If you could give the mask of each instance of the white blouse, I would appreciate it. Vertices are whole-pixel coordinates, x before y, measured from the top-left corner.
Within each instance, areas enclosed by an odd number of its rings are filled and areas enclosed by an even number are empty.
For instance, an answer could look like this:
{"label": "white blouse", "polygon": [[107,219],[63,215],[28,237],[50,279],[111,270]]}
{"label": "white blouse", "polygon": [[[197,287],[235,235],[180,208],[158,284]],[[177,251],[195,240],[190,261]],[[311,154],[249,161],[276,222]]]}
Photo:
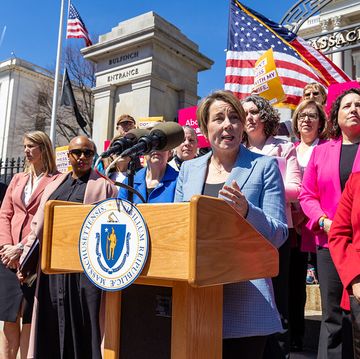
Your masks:
{"label": "white blouse", "polygon": [[24,188],[23,194],[23,198],[22,199],[25,205],[27,206],[30,200],[32,194],[36,189],[41,179],[43,178],[44,174],[45,173],[41,173],[39,176],[35,176],[31,173],[30,172],[28,180]]}

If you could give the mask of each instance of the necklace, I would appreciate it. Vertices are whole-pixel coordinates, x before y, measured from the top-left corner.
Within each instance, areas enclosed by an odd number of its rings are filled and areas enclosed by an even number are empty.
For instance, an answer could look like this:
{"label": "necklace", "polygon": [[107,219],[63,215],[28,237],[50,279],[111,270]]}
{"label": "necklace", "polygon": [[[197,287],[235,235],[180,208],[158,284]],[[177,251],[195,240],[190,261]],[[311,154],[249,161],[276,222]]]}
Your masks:
{"label": "necklace", "polygon": [[214,168],[219,176],[221,174],[226,170],[223,168],[218,167],[215,163],[216,162],[212,160],[211,163]]}

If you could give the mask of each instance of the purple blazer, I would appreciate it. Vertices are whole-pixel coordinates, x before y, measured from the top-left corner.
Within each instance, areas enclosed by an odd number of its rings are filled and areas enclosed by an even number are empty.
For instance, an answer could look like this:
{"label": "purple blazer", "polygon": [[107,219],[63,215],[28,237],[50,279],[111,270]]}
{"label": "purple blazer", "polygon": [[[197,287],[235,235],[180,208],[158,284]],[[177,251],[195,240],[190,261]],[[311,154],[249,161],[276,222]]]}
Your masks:
{"label": "purple blazer", "polygon": [[[301,191],[299,196],[300,204],[305,214],[309,219],[306,225],[307,228],[314,232],[316,245],[324,247],[328,247],[328,241],[327,234],[319,229],[318,221],[322,215],[326,215],[329,219],[333,220],[341,195],[341,189],[339,169],[340,157],[342,142],[342,138],[331,140],[323,144],[316,146],[313,151],[309,162],[304,174]],[[352,172],[356,172],[360,171],[360,150],[358,150],[353,165]]]}

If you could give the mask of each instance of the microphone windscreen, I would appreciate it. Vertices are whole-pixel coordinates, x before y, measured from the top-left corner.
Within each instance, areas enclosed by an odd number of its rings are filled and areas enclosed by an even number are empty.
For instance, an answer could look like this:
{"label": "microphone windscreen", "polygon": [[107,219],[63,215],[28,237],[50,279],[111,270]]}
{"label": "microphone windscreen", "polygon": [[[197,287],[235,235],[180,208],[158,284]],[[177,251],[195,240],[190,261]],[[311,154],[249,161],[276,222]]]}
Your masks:
{"label": "microphone windscreen", "polygon": [[154,127],[150,132],[150,136],[155,136],[159,138],[159,143],[155,149],[164,151],[173,149],[179,145],[184,141],[184,131],[182,127],[178,123],[174,122],[164,122]]}
{"label": "microphone windscreen", "polygon": [[149,135],[150,131],[146,129],[142,129],[136,128],[138,129],[133,129],[127,132],[125,136],[123,136],[131,140],[135,141],[141,138],[141,137],[145,137],[145,136]]}

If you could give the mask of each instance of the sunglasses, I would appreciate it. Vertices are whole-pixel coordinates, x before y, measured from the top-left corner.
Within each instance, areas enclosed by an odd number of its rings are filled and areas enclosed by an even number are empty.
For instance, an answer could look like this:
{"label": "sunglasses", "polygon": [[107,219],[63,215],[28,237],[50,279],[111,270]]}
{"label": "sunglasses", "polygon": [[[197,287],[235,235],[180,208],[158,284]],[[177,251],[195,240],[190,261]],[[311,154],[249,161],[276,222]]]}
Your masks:
{"label": "sunglasses", "polygon": [[309,98],[311,95],[311,94],[316,97],[317,95],[318,97],[320,93],[318,92],[312,92],[308,93],[305,93],[304,96],[305,98]]}
{"label": "sunglasses", "polygon": [[74,150],[69,150],[69,154],[72,155],[77,158],[80,158],[82,154],[86,157],[84,158],[89,158],[93,156],[94,156],[94,151],[89,149],[82,150],[80,149],[72,149]]}

